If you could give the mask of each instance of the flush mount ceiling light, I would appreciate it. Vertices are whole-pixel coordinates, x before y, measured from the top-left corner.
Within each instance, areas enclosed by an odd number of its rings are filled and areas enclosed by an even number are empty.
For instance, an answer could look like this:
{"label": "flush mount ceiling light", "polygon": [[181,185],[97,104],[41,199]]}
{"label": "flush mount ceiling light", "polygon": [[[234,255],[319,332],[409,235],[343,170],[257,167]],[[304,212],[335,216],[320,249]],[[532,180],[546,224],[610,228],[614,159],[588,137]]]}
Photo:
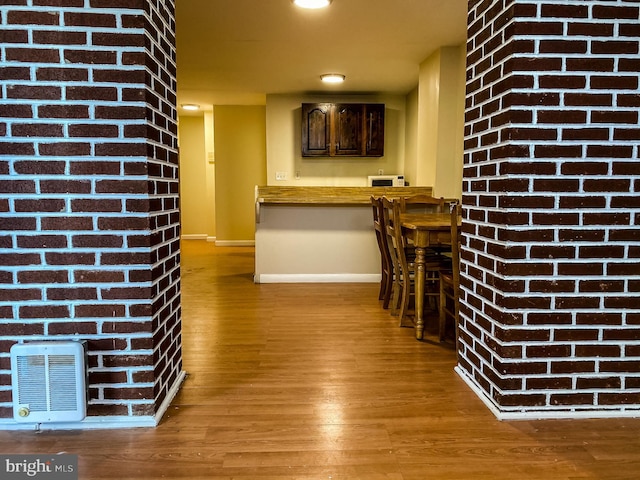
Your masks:
{"label": "flush mount ceiling light", "polygon": [[345,81],[345,75],[332,73],[333,74],[327,74],[321,75],[321,79],[324,83],[337,84],[341,83]]}
{"label": "flush mount ceiling light", "polygon": [[199,105],[195,104],[182,104],[181,107],[185,110],[196,111],[200,109]]}
{"label": "flush mount ceiling light", "polygon": [[313,9],[317,9],[327,7],[331,4],[332,0],[292,0],[294,4],[302,8]]}

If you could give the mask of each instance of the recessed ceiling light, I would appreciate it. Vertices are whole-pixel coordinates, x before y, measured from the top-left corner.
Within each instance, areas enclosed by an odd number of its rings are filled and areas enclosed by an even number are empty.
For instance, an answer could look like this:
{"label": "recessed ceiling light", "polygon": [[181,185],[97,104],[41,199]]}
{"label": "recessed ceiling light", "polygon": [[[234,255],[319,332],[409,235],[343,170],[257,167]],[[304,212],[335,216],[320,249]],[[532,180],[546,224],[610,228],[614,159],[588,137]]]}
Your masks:
{"label": "recessed ceiling light", "polygon": [[329,6],[332,0],[293,0],[294,4],[302,8],[315,9],[323,8]]}
{"label": "recessed ceiling light", "polygon": [[344,82],[346,76],[341,74],[337,74],[333,73],[335,74],[325,74],[320,77],[323,82],[327,83],[336,84]]}
{"label": "recessed ceiling light", "polygon": [[199,105],[195,104],[182,104],[181,107],[185,110],[196,111],[200,109]]}

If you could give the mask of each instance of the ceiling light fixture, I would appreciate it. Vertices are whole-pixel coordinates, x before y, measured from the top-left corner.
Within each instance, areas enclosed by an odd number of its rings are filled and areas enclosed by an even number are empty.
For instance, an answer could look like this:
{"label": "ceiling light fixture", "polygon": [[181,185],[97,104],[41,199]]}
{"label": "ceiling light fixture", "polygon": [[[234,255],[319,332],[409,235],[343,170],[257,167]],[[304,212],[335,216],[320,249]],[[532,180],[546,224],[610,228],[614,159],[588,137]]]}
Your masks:
{"label": "ceiling light fixture", "polygon": [[327,7],[331,4],[332,0],[292,0],[294,4],[302,8],[313,9],[317,9]]}
{"label": "ceiling light fixture", "polygon": [[341,83],[345,81],[345,75],[332,73],[333,74],[327,74],[321,75],[321,79],[324,83],[337,84]]}
{"label": "ceiling light fixture", "polygon": [[181,107],[185,110],[195,111],[199,110],[200,106],[196,104],[182,104]]}

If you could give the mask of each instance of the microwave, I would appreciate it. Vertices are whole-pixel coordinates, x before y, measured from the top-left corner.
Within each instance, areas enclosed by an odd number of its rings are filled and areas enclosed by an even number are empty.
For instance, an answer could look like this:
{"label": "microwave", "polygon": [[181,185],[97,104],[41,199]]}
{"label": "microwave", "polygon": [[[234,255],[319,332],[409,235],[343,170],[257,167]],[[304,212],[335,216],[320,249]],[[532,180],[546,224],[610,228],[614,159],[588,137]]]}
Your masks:
{"label": "microwave", "polygon": [[373,176],[368,176],[368,186],[373,187],[405,187],[404,175],[375,175]]}

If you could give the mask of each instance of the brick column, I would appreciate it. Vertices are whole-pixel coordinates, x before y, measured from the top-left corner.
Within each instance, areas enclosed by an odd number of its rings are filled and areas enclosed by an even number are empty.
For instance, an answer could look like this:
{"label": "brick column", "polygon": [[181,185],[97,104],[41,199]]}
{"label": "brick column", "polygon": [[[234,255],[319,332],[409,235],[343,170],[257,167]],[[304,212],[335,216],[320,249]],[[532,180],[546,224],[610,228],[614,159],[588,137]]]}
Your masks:
{"label": "brick column", "polygon": [[0,112],[0,277],[0,419],[11,417],[10,346],[19,341],[62,339],[87,340],[89,364],[89,421],[118,422],[153,426],[181,379],[178,182],[176,93],[174,0],[15,0],[0,8],[2,58]]}
{"label": "brick column", "polygon": [[640,408],[640,231],[639,91],[640,3],[626,1],[469,0],[464,192],[465,213],[463,258],[462,345],[458,371],[501,418],[638,415]]}

